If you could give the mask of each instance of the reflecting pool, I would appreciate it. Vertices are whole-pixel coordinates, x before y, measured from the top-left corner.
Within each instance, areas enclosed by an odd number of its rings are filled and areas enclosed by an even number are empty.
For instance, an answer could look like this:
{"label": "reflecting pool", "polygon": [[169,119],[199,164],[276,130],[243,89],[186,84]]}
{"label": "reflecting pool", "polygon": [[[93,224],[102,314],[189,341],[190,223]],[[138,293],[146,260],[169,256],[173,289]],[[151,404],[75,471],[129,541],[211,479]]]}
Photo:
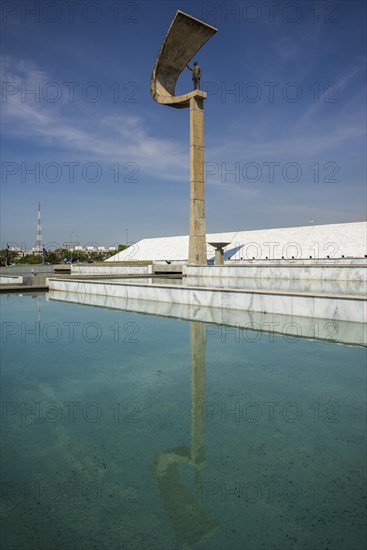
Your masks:
{"label": "reflecting pool", "polygon": [[50,300],[45,296],[1,296],[1,301],[2,323],[2,362],[1,379],[2,425],[1,513],[3,521],[1,546],[9,550],[34,549],[167,549],[248,550],[327,549],[359,550],[365,547],[365,418],[366,348],[253,330],[240,332],[234,327]]}

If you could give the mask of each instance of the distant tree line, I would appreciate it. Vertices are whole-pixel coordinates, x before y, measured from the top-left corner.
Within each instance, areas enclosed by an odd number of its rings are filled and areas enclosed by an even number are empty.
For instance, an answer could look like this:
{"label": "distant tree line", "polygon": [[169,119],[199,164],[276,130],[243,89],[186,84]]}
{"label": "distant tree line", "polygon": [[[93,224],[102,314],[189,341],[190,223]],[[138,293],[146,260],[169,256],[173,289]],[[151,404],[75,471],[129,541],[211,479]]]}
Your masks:
{"label": "distant tree line", "polygon": [[[66,248],[59,248],[51,251],[43,250],[43,254],[34,254],[34,253],[22,255],[22,253],[5,248],[5,249],[0,250],[0,266],[4,266],[17,264],[41,264],[84,263],[98,262],[103,261],[117,253],[115,250],[104,251],[102,252],[92,251],[88,252],[79,250],[71,251]],[[118,248],[118,253],[128,247],[119,243]]]}

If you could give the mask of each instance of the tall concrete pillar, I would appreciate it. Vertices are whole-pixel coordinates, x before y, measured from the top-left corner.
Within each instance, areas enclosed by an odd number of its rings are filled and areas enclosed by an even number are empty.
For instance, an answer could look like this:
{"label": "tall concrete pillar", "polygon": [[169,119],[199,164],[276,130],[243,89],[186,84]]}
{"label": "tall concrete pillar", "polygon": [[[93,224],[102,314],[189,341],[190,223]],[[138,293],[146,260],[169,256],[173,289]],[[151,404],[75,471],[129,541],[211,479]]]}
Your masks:
{"label": "tall concrete pillar", "polygon": [[196,95],[190,98],[190,213],[189,236],[189,246],[188,263],[198,265],[203,264],[207,264],[206,243],[205,216],[204,183],[204,98],[200,95]]}

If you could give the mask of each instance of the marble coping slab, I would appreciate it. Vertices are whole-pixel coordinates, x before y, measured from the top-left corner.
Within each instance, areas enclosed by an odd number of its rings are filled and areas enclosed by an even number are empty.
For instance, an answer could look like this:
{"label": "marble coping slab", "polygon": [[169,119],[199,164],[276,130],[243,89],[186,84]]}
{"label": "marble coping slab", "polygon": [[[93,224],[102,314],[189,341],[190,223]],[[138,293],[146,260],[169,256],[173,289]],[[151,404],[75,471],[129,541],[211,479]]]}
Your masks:
{"label": "marble coping slab", "polygon": [[22,284],[23,282],[23,277],[21,276],[0,276],[0,283],[1,285],[8,284]]}
{"label": "marble coping slab", "polygon": [[251,265],[237,265],[207,266],[196,266],[188,265],[184,267],[183,272],[188,277],[200,278],[210,280],[210,278],[222,279],[239,278],[275,279],[290,280],[295,279],[303,281],[310,280],[355,281],[359,281],[367,283],[367,262],[363,259],[362,262],[351,263],[347,263],[343,261],[339,263],[333,262],[329,264],[325,264],[325,262],[307,264],[297,261],[293,263],[288,262],[284,264],[275,263]]}
{"label": "marble coping slab", "polygon": [[305,293],[288,293],[283,291],[223,289],[217,288],[187,287],[167,284],[155,285],[140,283],[132,283],[101,281],[96,280],[90,281],[71,279],[66,280],[54,278],[48,278],[49,290],[56,290],[116,297],[191,305],[198,307],[210,307],[233,310],[262,312],[266,314],[280,314],[314,318],[327,319],[356,322],[367,322],[367,300],[364,296],[348,295]]}

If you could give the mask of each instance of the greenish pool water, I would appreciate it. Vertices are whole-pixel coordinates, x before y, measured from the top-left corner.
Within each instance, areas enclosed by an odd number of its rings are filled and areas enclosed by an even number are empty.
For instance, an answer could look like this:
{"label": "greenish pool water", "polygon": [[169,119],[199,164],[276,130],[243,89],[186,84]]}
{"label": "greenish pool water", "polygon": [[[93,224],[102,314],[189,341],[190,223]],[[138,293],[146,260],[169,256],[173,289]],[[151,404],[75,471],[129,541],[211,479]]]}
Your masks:
{"label": "greenish pool water", "polygon": [[365,412],[366,348],[251,332],[247,338],[238,339],[233,328],[47,300],[45,296],[1,296],[1,301],[2,329],[1,402],[2,406],[1,455],[1,547],[7,550],[38,549],[138,549],[277,550],[300,549],[358,550],[365,547]]}

